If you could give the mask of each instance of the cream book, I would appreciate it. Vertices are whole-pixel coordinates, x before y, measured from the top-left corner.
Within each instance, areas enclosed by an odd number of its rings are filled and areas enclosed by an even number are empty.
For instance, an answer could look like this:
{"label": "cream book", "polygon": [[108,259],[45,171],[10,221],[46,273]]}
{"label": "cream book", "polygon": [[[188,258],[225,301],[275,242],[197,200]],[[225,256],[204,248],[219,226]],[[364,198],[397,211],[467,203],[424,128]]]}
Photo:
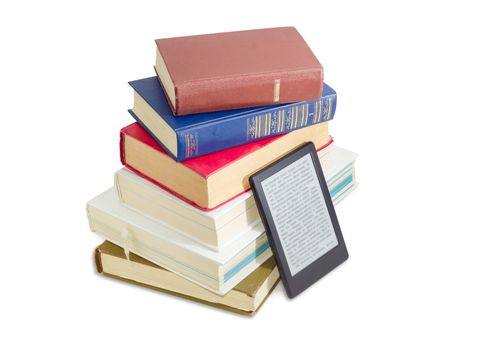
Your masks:
{"label": "cream book", "polygon": [[[260,222],[259,214],[251,191],[244,193],[238,197],[211,211],[204,211],[192,206],[140,176],[124,168],[115,173],[115,186],[119,199],[127,206],[151,217],[192,239],[214,250],[220,250],[227,244]],[[333,201],[354,185],[354,163],[357,156],[354,152],[332,145],[318,153]]]}
{"label": "cream book", "polygon": [[242,233],[239,237],[219,251],[212,250],[188,238],[158,221],[143,215],[121,204],[112,188],[93,199],[87,203],[87,212],[91,229],[104,238],[136,254],[184,277],[220,295],[224,295],[265,261],[272,255],[267,238],[261,224],[254,226],[249,230]]}
{"label": "cream book", "polygon": [[279,273],[272,256],[231,290],[222,297],[203,288],[159,266],[132,253],[127,258],[122,248],[110,242],[106,241],[95,249],[95,260],[98,272],[104,275],[157,290],[162,292],[189,299],[198,302],[242,314],[253,315],[263,303],[279,281]]}

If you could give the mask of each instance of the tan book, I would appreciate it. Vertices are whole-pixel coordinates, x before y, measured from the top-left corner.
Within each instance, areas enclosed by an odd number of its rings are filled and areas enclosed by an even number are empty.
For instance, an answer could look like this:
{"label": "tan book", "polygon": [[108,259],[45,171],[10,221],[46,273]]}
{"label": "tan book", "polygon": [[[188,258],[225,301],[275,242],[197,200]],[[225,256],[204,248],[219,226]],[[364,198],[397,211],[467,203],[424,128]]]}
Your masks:
{"label": "tan book", "polygon": [[[309,141],[313,142],[318,150],[325,148],[333,142],[328,132],[328,122],[324,122],[281,135],[265,138],[248,144],[230,148],[177,163],[137,122],[122,129],[120,133],[120,152],[122,163],[131,170],[159,186],[184,201],[202,210],[211,210],[218,207],[240,195],[250,189],[249,180],[250,175],[278,159],[297,146]],[[138,115],[143,113],[137,110]]]}
{"label": "tan book", "polygon": [[108,241],[106,241],[95,249],[95,260],[98,272],[104,275],[184,298],[237,313],[251,315],[256,312],[279,281],[279,274],[273,258],[271,257],[242,281],[238,285],[223,296],[211,292],[185,279],[178,275],[132,253],[127,260],[123,249]]}

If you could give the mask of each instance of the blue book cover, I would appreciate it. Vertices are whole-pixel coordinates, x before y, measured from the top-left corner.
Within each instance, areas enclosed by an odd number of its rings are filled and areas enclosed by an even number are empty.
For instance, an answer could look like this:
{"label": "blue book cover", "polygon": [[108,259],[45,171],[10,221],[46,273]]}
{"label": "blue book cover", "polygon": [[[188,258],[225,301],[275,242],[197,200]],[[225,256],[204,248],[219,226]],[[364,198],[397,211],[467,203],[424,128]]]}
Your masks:
{"label": "blue book cover", "polygon": [[336,92],[324,83],[322,99],[313,101],[303,101],[294,103],[197,114],[182,116],[174,116],[171,110],[157,77],[151,77],[130,82],[129,83],[135,91],[154,112],[154,118],[162,118],[165,123],[160,123],[171,130],[176,136],[177,147],[176,151],[167,147],[164,139],[165,131],[158,130],[157,126],[151,123],[151,116],[148,119],[132,110],[128,111],[155,140],[177,161],[182,161],[273,136],[282,134],[315,124],[333,119],[337,102]]}

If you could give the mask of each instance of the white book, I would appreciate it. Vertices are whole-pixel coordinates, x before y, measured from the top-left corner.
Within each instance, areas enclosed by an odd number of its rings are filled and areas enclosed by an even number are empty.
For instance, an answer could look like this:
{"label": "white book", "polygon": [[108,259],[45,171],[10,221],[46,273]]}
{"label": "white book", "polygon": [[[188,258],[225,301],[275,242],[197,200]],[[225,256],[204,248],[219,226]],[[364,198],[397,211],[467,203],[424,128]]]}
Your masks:
{"label": "white book", "polygon": [[351,185],[346,188],[334,198],[333,202],[334,206],[337,206],[341,201],[342,203],[343,199],[350,195],[358,186],[358,184],[357,182],[353,182]]}
{"label": "white book", "polygon": [[[174,230],[214,250],[220,250],[228,244],[260,222],[259,214],[251,191],[246,192],[212,211],[203,211],[192,206],[138,175],[124,168],[115,173],[115,186],[119,199],[130,208],[159,221]],[[331,144],[325,151],[318,152],[323,171],[332,195],[332,199],[344,192],[354,183],[354,179],[349,179],[343,176],[350,168],[354,169],[354,162],[357,156],[352,152]],[[342,187],[335,190],[336,186]]]}
{"label": "white book", "polygon": [[106,239],[136,254],[184,277],[220,295],[224,295],[259,266],[272,255],[267,238],[260,223],[242,234],[220,251],[214,251],[190,239],[158,221],[143,215],[121,204],[112,188],[93,199],[87,203],[87,211],[91,229]]}

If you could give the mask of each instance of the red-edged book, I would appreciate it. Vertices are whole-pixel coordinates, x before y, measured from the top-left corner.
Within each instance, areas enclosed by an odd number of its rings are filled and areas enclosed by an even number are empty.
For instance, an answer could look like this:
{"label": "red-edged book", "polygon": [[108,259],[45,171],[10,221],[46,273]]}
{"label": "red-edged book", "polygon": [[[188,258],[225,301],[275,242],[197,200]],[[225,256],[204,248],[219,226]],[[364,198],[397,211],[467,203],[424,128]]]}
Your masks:
{"label": "red-edged book", "polygon": [[170,38],[156,39],[157,55],[155,68],[174,114],[181,115],[303,101],[316,100],[321,97],[323,80],[323,68],[303,38],[294,27],[282,27]]}
{"label": "red-edged book", "polygon": [[332,141],[328,131],[328,123],[324,122],[306,128],[239,146],[181,162],[175,162],[138,123],[134,123],[122,129],[120,133],[120,153],[122,163],[129,169],[147,179],[181,199],[202,210],[211,210],[232,199],[249,189],[249,176],[268,164],[274,161],[298,145],[309,141],[313,142],[318,150],[328,146]]}

